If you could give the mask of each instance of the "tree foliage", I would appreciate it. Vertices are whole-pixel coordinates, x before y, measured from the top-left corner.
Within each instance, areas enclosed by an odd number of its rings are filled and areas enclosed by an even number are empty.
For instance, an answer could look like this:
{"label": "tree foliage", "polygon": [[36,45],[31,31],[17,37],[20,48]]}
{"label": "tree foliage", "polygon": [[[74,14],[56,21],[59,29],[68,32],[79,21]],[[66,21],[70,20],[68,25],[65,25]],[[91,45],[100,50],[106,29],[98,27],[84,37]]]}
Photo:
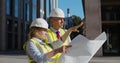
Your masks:
{"label": "tree foliage", "polygon": [[[79,16],[73,15],[71,17],[73,20],[73,26],[75,26],[81,23],[82,21],[84,24],[84,20],[82,20]],[[71,37],[72,39],[76,37],[77,35],[82,34],[83,36],[84,26],[84,25],[78,29],[80,31],[78,32],[72,32]]]}
{"label": "tree foliage", "polygon": [[82,19],[78,16],[74,15],[72,16],[71,16],[73,20],[73,25],[75,26],[81,23],[82,21]]}

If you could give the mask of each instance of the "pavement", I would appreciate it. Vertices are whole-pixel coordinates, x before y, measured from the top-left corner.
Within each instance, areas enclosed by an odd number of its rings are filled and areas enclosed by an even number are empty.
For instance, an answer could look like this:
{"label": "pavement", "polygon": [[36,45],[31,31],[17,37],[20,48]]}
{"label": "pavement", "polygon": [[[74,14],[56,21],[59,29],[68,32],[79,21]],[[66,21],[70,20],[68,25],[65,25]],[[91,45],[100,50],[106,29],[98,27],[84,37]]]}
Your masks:
{"label": "pavement", "polygon": [[109,56],[107,57],[104,56],[100,57],[93,57],[90,61],[89,63],[120,63],[120,56],[118,57],[119,56],[113,57],[114,56]]}
{"label": "pavement", "polygon": [[28,63],[27,58],[25,55],[0,55],[0,63]]}
{"label": "pavement", "polygon": [[[0,63],[28,63],[27,56],[25,55],[0,55]],[[90,61],[89,63],[120,63],[120,57],[93,57]]]}
{"label": "pavement", "polygon": [[[27,56],[26,57],[25,52],[21,51],[0,51],[0,63],[28,63]],[[120,63],[120,56],[103,56],[99,57],[93,57],[90,61],[89,63]]]}

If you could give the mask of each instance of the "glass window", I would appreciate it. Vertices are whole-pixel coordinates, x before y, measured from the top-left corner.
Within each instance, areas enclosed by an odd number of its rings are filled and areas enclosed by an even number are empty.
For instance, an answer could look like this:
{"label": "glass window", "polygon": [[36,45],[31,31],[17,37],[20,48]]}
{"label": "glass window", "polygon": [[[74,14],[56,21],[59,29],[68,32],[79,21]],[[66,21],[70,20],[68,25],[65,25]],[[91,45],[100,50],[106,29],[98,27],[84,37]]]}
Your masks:
{"label": "glass window", "polygon": [[6,14],[8,14],[9,16],[10,12],[10,0],[6,0]]}
{"label": "glass window", "polygon": [[17,33],[18,27],[18,21],[15,21],[14,25],[15,29],[16,34]]}
{"label": "glass window", "polygon": [[24,16],[26,21],[29,21],[29,0],[25,0],[24,7]]}
{"label": "glass window", "polygon": [[7,49],[11,49],[12,48],[11,44],[12,46],[12,33],[8,33],[7,36],[8,40],[7,38],[8,42],[7,41],[8,45],[7,43]]}
{"label": "glass window", "polygon": [[120,21],[120,13],[117,13],[116,17],[118,21],[119,19]]}
{"label": "glass window", "polygon": [[7,20],[7,26],[8,32],[11,32],[12,30],[12,21],[11,20]]}
{"label": "glass window", "polygon": [[102,20],[113,20],[111,21],[116,20],[114,21],[119,20],[120,20],[119,15],[120,17],[120,11],[119,13],[120,9],[120,6],[113,6],[115,5],[111,6],[112,5],[108,6],[102,6]]}
{"label": "glass window", "polygon": [[28,3],[27,5],[27,21],[29,21],[29,11],[30,7]]}
{"label": "glass window", "polygon": [[18,18],[18,0],[13,0],[15,1],[14,5],[15,3],[15,9],[14,7],[15,13],[14,12],[16,18],[17,16]]}
{"label": "glass window", "polygon": [[32,11],[32,15],[33,15],[32,19],[35,20],[36,16],[36,7],[37,3],[36,5],[36,0],[32,0],[33,6]]}
{"label": "glass window", "polygon": [[24,7],[24,16],[26,22],[27,20],[27,4],[26,0],[25,0]]}
{"label": "glass window", "polygon": [[[14,44],[16,50],[18,47],[18,36],[19,35],[15,34],[15,46]],[[19,43],[19,45],[20,45],[20,44]]]}

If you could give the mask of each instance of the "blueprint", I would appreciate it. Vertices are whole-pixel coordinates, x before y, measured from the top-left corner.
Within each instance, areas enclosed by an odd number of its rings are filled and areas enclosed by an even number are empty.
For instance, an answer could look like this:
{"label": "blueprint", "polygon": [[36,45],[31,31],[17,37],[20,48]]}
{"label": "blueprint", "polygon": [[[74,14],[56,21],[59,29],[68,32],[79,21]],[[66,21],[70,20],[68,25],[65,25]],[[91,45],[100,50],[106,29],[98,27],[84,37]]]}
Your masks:
{"label": "blueprint", "polygon": [[73,46],[69,49],[69,50],[67,54],[62,54],[62,56],[60,58],[58,63],[88,63],[95,54],[100,48],[104,43],[106,40],[107,39],[106,34],[104,31],[103,33],[102,33],[97,37],[93,40],[90,40],[85,37],[81,35],[78,35],[75,39],[74,38],[70,44],[71,45]]}

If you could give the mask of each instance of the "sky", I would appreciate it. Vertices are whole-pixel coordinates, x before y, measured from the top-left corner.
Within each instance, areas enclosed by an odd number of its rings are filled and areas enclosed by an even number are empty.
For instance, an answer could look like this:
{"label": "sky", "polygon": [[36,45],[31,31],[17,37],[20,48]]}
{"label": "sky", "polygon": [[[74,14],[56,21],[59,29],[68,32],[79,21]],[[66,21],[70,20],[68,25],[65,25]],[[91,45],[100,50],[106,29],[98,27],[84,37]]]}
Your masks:
{"label": "sky", "polygon": [[71,9],[70,10],[70,15],[73,16],[71,15],[76,15],[80,17],[80,18],[84,18],[84,16],[82,4],[82,0],[58,0],[58,7],[62,9],[64,12],[66,17],[67,15],[67,8]]}

